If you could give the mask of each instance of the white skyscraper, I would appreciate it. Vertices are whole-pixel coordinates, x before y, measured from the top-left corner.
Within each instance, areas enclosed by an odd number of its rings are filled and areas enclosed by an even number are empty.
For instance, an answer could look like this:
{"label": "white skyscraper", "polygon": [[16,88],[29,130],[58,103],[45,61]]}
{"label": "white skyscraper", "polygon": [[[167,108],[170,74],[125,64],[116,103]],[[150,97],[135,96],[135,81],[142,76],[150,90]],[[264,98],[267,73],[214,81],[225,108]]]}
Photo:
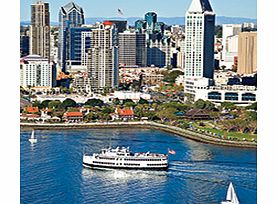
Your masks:
{"label": "white skyscraper", "polygon": [[118,49],[116,45],[117,40],[116,39],[117,35],[116,30],[113,23],[107,21],[99,25],[99,28],[95,29],[92,29],[91,40],[91,49],[88,50],[88,76],[91,81],[91,86],[93,90],[98,91],[102,91],[100,90],[115,88],[118,84]]}
{"label": "white skyscraper", "polygon": [[53,80],[55,80],[55,70],[53,64],[49,63],[48,59],[42,57],[38,55],[28,55],[28,56],[21,58],[20,65],[20,85],[25,88],[26,87],[30,86],[31,87],[48,87],[46,88],[52,87],[53,83]]}
{"label": "white skyscraper", "polygon": [[213,79],[214,67],[214,41],[215,15],[209,2],[209,0],[193,0],[186,14],[186,27],[185,50],[185,78],[208,78]]}

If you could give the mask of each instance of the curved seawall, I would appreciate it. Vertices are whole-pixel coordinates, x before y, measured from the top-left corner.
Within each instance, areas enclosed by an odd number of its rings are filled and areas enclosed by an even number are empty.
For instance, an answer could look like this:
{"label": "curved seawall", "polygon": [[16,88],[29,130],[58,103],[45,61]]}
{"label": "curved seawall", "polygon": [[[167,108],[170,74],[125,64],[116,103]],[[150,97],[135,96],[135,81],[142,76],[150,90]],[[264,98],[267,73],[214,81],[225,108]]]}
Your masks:
{"label": "curved seawall", "polygon": [[181,136],[186,138],[204,143],[208,143],[218,145],[237,147],[244,148],[257,148],[257,144],[255,142],[243,141],[235,141],[224,139],[219,137],[192,131],[187,129],[183,129],[178,127],[161,124],[160,123],[144,121],[145,122],[114,122],[92,123],[74,123],[69,124],[61,123],[52,124],[44,123],[39,124],[37,123],[21,123],[20,125],[22,129],[29,129],[46,130],[69,129],[82,129],[105,128],[145,128],[161,130]]}

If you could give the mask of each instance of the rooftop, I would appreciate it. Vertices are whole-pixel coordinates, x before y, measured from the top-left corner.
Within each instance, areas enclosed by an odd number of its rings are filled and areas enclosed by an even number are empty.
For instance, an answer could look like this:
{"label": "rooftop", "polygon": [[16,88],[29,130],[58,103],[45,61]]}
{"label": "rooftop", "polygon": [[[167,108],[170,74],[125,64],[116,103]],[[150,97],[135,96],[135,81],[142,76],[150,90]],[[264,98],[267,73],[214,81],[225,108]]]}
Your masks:
{"label": "rooftop", "polygon": [[210,4],[209,0],[192,0],[192,2],[189,8],[188,12],[198,12],[202,13],[206,11],[211,12],[213,12],[212,8]]}
{"label": "rooftop", "polygon": [[65,5],[66,6],[61,7],[61,10],[66,13],[68,13],[73,9],[75,8],[76,10],[82,13],[83,13],[83,9],[75,3],[73,2],[71,2]]}

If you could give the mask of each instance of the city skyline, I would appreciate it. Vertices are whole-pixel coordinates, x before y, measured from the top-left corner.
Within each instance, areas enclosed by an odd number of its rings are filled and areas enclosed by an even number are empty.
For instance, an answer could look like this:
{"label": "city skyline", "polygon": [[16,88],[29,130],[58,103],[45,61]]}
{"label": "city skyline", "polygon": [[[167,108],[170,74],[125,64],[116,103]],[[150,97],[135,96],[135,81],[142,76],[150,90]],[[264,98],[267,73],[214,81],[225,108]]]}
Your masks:
{"label": "city skyline", "polygon": [[[131,17],[142,17],[146,12],[150,11],[154,11],[161,17],[181,17],[185,16],[185,12],[190,5],[191,1],[189,0],[181,0],[165,1],[159,2],[158,0],[154,0],[150,2],[146,0],[142,0],[138,2],[132,1],[123,0],[119,0],[116,2],[104,0],[105,1],[96,1],[92,3],[87,1],[81,0],[73,1],[84,8],[85,18],[102,17],[120,17],[124,18]],[[224,2],[220,0],[212,0],[211,4],[218,16],[236,17],[247,18],[257,18],[257,1],[248,0],[242,1],[236,0]],[[46,1],[50,6],[50,19],[53,23],[58,21],[58,12],[60,7],[70,2],[71,1],[65,0],[57,1],[50,0]],[[20,9],[20,21],[30,21],[30,4],[37,2],[35,1],[21,0]],[[117,9],[120,8],[124,15],[119,15]],[[103,7],[105,6],[105,9],[98,9]],[[105,5],[109,4],[109,8]],[[173,5],[179,5],[177,6],[171,6]],[[167,9],[169,8],[175,8],[173,9]],[[237,8],[235,9],[229,9],[231,8]]]}

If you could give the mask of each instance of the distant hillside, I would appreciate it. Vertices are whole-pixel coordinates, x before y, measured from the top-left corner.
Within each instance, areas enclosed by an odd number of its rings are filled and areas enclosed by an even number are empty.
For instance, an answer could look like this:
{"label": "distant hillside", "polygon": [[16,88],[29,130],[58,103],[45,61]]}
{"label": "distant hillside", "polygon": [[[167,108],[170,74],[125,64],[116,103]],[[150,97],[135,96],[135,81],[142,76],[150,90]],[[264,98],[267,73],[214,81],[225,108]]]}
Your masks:
{"label": "distant hillside", "polygon": [[[216,25],[229,24],[240,24],[246,22],[251,22],[256,24],[257,23],[257,19],[246,18],[234,17],[217,16],[216,19]],[[118,17],[110,18],[98,17],[94,17],[96,18],[86,18],[85,20],[86,24],[93,24],[97,22],[101,22],[105,20],[127,20],[129,25],[133,26],[134,25],[136,20],[141,19],[143,18],[139,17],[119,18]],[[183,17],[158,17],[158,21],[164,22],[165,24],[170,25],[184,25],[185,18]],[[31,23],[28,21],[21,21],[21,25],[28,25]],[[56,26],[59,24],[56,22],[51,22],[51,25]]]}

